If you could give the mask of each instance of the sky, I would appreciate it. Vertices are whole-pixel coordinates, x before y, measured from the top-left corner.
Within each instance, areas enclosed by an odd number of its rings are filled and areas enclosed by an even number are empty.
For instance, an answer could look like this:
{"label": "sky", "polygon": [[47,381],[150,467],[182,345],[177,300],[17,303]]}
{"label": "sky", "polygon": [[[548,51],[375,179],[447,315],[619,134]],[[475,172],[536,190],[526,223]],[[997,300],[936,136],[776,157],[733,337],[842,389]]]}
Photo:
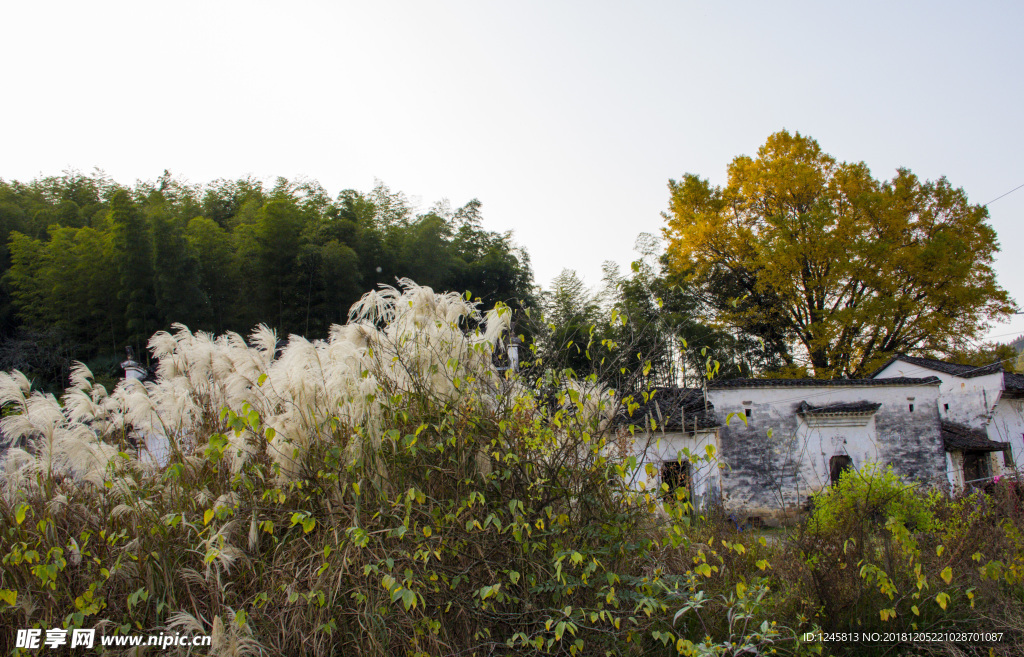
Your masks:
{"label": "sky", "polygon": [[[511,231],[530,255],[537,282],[546,287],[563,268],[575,269],[591,287],[600,284],[602,262],[612,260],[628,271],[638,233],[660,233],[668,200],[667,181],[690,172],[724,185],[728,163],[739,154],[753,154],[770,134],[783,128],[811,136],[840,161],[864,161],[881,180],[905,166],[926,180],[945,176],[975,203],[988,202],[1024,183],[1023,40],[1024,4],[1013,2],[642,2],[494,1],[236,2],[38,2],[7,3],[0,57],[4,63],[0,178],[13,181],[99,167],[122,184],[157,178],[165,169],[194,183],[245,176],[318,179],[332,195],[344,189],[370,190],[377,179],[416,200],[424,210],[442,198],[457,206],[478,197],[488,230]],[[1024,193],[1021,188],[988,206],[1002,249],[994,265],[1001,285],[1024,307]],[[1024,314],[987,332],[1003,341],[1024,333]]]}

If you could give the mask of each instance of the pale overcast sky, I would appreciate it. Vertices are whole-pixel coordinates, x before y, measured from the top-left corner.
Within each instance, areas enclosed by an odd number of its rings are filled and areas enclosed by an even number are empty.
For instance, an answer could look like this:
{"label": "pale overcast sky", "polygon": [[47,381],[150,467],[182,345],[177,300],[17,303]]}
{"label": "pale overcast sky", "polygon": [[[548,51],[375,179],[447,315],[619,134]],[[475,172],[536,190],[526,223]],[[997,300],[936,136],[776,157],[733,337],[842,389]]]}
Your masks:
{"label": "pale overcast sky", "polygon": [[[667,202],[666,181],[690,171],[724,184],[727,164],[738,154],[753,154],[769,134],[784,127],[816,137],[824,150],[843,160],[866,161],[876,177],[889,178],[900,165],[929,180],[943,175],[982,204],[1024,183],[1024,127],[1021,122],[1024,6],[1016,2],[504,2],[258,2],[136,2],[12,2],[5,4],[0,54],[4,67],[2,178],[25,180],[74,168],[87,172],[98,166],[120,182],[155,178],[165,169],[196,183],[251,174],[263,178],[304,176],[317,179],[333,194],[347,187],[369,191],[376,179],[421,201],[423,209],[445,197],[455,206],[479,197],[488,229],[512,230],[531,255],[538,284],[547,285],[562,268],[574,268],[596,287],[603,260],[615,260],[627,269],[638,232],[659,232]],[[1001,284],[1024,304],[1024,188],[990,205],[1003,250],[996,264]],[[1001,339],[1024,332],[1024,316],[989,333]]]}

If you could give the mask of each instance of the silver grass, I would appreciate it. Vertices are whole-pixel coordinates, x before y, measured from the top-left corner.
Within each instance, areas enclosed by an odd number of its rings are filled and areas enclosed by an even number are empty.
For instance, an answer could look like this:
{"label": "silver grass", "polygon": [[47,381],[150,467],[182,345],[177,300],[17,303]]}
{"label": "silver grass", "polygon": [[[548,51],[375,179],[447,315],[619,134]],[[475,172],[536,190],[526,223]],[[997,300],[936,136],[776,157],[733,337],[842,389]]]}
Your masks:
{"label": "silver grass", "polygon": [[[211,433],[223,431],[231,442],[224,455],[234,473],[264,448],[287,480],[299,475],[305,455],[334,431],[334,422],[361,428],[363,438],[344,445],[351,457],[379,446],[385,400],[380,388],[402,394],[425,390],[442,399],[456,399],[467,393],[467,380],[473,380],[479,394],[495,389],[498,377],[489,364],[492,348],[508,333],[511,311],[503,306],[481,315],[476,305],[453,293],[440,294],[403,278],[397,287],[385,286],[366,294],[351,308],[349,325],[331,327],[327,341],[312,341],[293,335],[280,351],[276,333],[264,325],[258,326],[247,342],[234,332],[216,337],[175,324],[170,332],[158,332],[148,342],[157,363],[157,382],[122,381],[110,394],[95,384],[86,366],[76,363],[63,407],[53,397],[31,392],[29,382],[20,372],[0,373],[0,398],[21,410],[0,423],[6,434],[29,442],[26,452],[7,456],[5,470],[28,467],[32,456],[36,472],[64,472],[82,481],[101,484],[108,467],[117,456],[113,438],[131,429],[137,436],[161,438],[193,465],[203,462],[198,449]],[[225,407],[240,413],[245,405],[259,413],[263,426],[275,429],[269,445],[263,436],[229,431],[220,416]],[[599,412],[601,404],[587,402],[588,411]],[[465,332],[466,323],[481,327]]]}
{"label": "silver grass", "polygon": [[234,518],[219,527],[217,531],[202,541],[202,545],[206,555],[215,555],[206,564],[205,577],[206,581],[215,581],[220,584],[221,576],[230,573],[232,567],[237,560],[245,564],[249,563],[245,553],[231,542],[239,522]]}
{"label": "silver grass", "polygon": [[13,404],[23,408],[25,400],[30,393],[31,383],[23,373],[17,370],[9,372],[0,372],[0,405],[4,405]]}
{"label": "silver grass", "polygon": [[36,490],[37,486],[35,475],[38,470],[38,464],[34,455],[22,448],[10,448],[3,457],[2,463],[0,463],[0,486],[5,499],[12,501],[20,497]]}
{"label": "silver grass", "polygon": [[254,511],[252,514],[247,539],[248,537],[248,548],[250,552],[255,551],[259,543],[259,532],[256,512]]}
{"label": "silver grass", "polygon": [[110,512],[110,517],[115,519],[124,517],[124,516],[133,514],[133,508],[126,504],[122,503],[114,507]]}
{"label": "silver grass", "polygon": [[204,632],[204,625],[201,621],[191,614],[183,610],[179,610],[168,615],[168,619],[165,627],[168,632],[180,632],[184,634],[196,634]]}
{"label": "silver grass", "polygon": [[68,499],[66,495],[57,492],[47,503],[46,506],[49,513],[55,516],[57,516],[63,512],[68,506]]}
{"label": "silver grass", "polygon": [[203,588],[206,588],[207,584],[205,577],[197,571],[189,567],[185,567],[178,570],[177,576],[185,582],[187,586],[191,585]]}
{"label": "silver grass", "polygon": [[237,621],[235,611],[229,607],[225,607],[224,620],[222,621],[220,616],[215,616],[210,632],[211,642],[211,654],[227,657],[246,657],[252,655],[263,655],[264,648],[252,635],[251,627],[246,623],[241,627]]}

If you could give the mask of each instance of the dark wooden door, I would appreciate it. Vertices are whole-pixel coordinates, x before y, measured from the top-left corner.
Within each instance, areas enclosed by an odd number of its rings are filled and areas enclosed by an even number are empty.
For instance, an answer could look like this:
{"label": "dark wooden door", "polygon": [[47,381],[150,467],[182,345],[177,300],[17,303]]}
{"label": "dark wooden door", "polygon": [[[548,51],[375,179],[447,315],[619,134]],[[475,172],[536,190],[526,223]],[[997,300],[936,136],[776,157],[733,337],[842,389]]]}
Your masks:
{"label": "dark wooden door", "polygon": [[988,478],[990,476],[989,461],[989,452],[967,451],[964,455],[963,465],[964,477],[965,482]]}

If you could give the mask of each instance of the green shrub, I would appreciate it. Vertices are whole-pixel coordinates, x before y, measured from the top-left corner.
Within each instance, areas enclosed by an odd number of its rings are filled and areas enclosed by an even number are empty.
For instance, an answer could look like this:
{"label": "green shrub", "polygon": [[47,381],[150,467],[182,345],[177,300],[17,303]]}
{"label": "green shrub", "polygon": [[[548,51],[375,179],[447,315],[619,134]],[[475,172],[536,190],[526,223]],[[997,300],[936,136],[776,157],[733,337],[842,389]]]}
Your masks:
{"label": "green shrub", "polygon": [[897,475],[890,466],[882,467],[876,463],[868,463],[859,471],[851,469],[843,472],[837,483],[812,496],[812,510],[808,523],[809,530],[820,532],[842,531],[867,526],[882,527],[896,523],[912,531],[931,532],[935,527],[935,519],[932,507],[937,498],[932,491],[921,492],[915,484],[906,482]]}
{"label": "green shrub", "polygon": [[[1020,621],[1024,607],[1024,591],[1014,582],[1015,570],[1006,563],[1021,563],[1020,518],[1000,517],[998,499],[978,492],[954,499],[937,490],[923,490],[900,479],[891,469],[870,465],[859,472],[844,472],[838,484],[814,497],[811,513],[792,539],[801,565],[794,569],[806,583],[795,590],[814,610],[814,617],[826,631],[847,632],[913,633],[921,631],[982,630],[1003,632],[1007,645],[1024,646],[1024,626]],[[860,646],[860,654],[885,653],[881,646]],[[899,649],[909,652],[925,649],[908,642]]]}

